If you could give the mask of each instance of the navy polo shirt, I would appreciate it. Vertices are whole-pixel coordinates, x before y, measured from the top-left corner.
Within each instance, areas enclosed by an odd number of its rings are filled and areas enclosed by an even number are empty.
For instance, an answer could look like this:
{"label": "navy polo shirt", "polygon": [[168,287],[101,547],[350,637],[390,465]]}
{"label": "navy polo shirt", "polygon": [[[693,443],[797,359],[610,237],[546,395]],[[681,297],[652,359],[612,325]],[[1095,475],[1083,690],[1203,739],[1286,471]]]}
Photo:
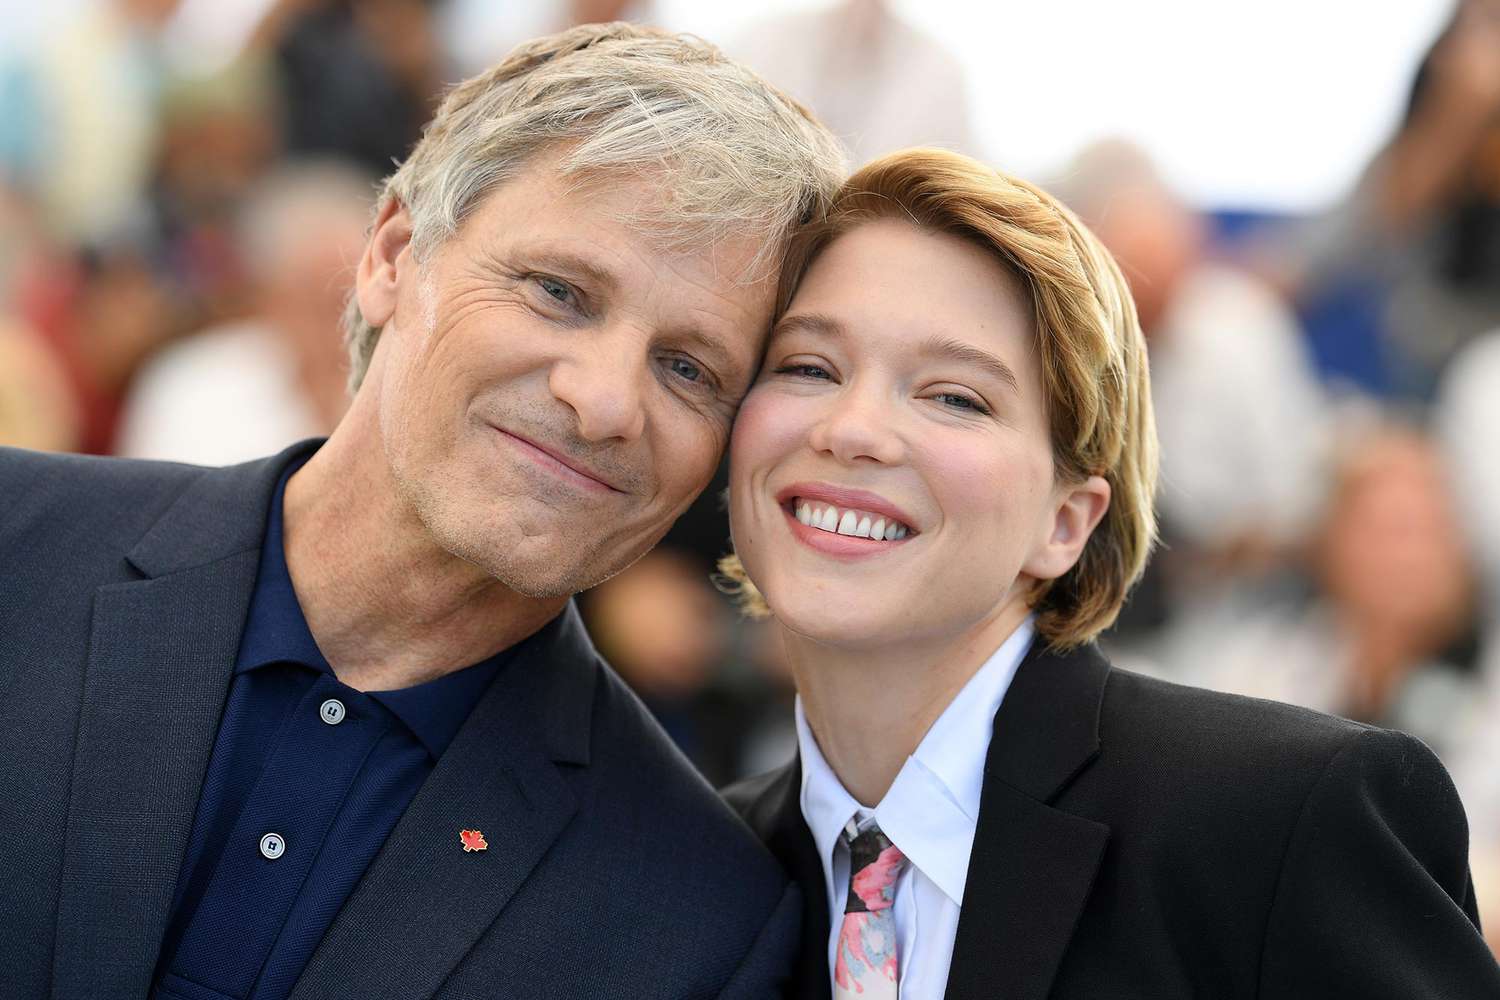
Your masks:
{"label": "navy polo shirt", "polygon": [[285,486],[300,461],[285,471],[272,497],[259,568],[225,708],[201,794],[159,963],[155,995],[162,1000],[276,1000],[287,996],[345,900],[511,651],[424,684],[395,691],[361,692],[340,682],[317,646],[297,601],[283,551],[282,511]]}

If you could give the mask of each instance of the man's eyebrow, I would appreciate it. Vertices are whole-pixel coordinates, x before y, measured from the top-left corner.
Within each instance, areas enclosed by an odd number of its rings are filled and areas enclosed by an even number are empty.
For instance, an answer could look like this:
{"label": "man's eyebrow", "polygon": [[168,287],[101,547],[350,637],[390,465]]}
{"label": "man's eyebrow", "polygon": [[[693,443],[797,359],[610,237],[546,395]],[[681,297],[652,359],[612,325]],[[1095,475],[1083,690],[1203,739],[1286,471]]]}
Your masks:
{"label": "man's eyebrow", "polygon": [[917,347],[917,355],[946,360],[975,367],[1007,384],[1013,392],[1020,393],[1020,383],[1013,369],[1001,358],[973,346],[951,338],[933,336],[922,341]]}
{"label": "man's eyebrow", "polygon": [[619,280],[615,273],[596,261],[569,251],[547,246],[522,246],[506,253],[503,258],[497,255],[490,257],[491,266],[508,271],[519,267],[543,269],[557,272],[557,276],[563,278],[582,278],[601,291],[611,291],[619,286]]}

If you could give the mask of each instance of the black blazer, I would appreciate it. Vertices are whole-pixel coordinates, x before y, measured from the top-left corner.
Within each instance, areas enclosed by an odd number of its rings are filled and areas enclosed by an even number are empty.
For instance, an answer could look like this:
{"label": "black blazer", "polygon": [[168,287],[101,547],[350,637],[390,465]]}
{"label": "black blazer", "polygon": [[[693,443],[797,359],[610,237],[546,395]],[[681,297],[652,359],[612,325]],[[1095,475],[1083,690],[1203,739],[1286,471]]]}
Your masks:
{"label": "black blazer", "polygon": [[[0,998],[142,998],[149,988],[252,590],[270,495],[286,462],[315,445],[305,444],[272,459],[222,470],[0,450]],[[352,892],[297,984],[293,996],[418,998],[759,997],[774,995],[796,951],[800,898],[770,855],[700,778],[593,650],[571,607],[497,676]],[[488,851],[465,855],[457,835],[460,827],[482,829]]]}
{"label": "black blazer", "polygon": [[[1500,971],[1481,938],[1468,870],[1466,818],[1446,772],[1426,747],[1414,738],[1284,705],[1184,687],[1112,669],[1093,646],[1059,656],[1034,648],[1023,661],[994,720],[974,843],[946,995],[950,1000],[1102,998],[1310,998],[1500,998]],[[816,849],[799,811],[800,769],[796,761],[779,771],[735,786],[725,794],[804,888],[804,938],[795,996],[828,998],[826,890]]]}

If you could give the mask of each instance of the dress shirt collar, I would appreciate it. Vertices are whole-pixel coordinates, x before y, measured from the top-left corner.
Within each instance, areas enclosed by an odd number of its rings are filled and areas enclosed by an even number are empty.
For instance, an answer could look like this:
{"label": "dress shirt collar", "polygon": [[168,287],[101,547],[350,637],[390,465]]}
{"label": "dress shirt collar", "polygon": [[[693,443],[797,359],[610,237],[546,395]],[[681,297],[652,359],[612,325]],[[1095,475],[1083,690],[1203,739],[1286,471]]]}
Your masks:
{"label": "dress shirt collar", "polygon": [[[312,452],[287,465],[272,496],[257,577],[236,661],[235,675],[290,662],[337,678],[335,672],[316,643],[297,599],[285,558],[283,520],[284,493],[288,480],[311,456]],[[424,683],[399,690],[367,693],[409,728],[435,761],[440,757],[500,668],[509,658],[512,650],[505,650],[484,661]]]}
{"label": "dress shirt collar", "polygon": [[996,713],[1034,635],[1034,620],[1029,616],[977,671],[939,716],[902,768],[886,795],[872,811],[863,807],[846,790],[825,759],[808,724],[800,697],[796,701],[795,714],[802,773],[800,806],[821,858],[830,899],[837,905],[841,895],[833,882],[833,852],[848,821],[873,817],[894,845],[956,905],[961,905],[979,809],[986,756]]}

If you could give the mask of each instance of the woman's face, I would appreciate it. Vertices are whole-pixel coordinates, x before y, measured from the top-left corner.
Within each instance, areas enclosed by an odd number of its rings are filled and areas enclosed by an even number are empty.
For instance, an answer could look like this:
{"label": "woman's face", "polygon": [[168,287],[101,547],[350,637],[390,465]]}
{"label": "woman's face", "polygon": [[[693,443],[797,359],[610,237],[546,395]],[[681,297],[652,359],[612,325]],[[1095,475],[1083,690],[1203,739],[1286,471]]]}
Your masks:
{"label": "woman's face", "polygon": [[1102,479],[1070,488],[1056,483],[1028,304],[1015,280],[997,260],[962,239],[890,219],[868,223],[836,239],[815,261],[771,339],[762,373],[740,410],[731,444],[731,522],[736,551],[779,622],[794,632],[827,644],[865,646],[971,639],[998,644],[1025,613],[1024,595],[1031,578],[1058,576],[1072,565],[1109,498]]}

